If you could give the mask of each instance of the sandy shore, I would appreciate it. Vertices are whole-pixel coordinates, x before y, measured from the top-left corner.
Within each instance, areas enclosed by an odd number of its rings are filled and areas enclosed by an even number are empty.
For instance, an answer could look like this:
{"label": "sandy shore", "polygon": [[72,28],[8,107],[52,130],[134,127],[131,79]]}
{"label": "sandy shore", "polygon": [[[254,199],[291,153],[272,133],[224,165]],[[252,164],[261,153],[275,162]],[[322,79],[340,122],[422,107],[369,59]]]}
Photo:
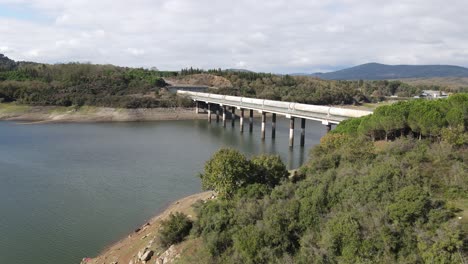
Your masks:
{"label": "sandy shore", "polygon": [[162,221],[167,219],[171,213],[182,212],[186,214],[191,218],[194,216],[192,205],[200,200],[206,200],[212,198],[213,192],[209,191],[188,196],[177,201],[168,206],[163,212],[153,218],[149,221],[138,228],[125,238],[112,245],[106,249],[98,256],[94,258],[87,258],[83,259],[82,263],[90,264],[131,263],[139,263],[137,255],[138,257],[139,252],[143,252],[146,248],[155,252],[150,263],[156,263],[158,256],[164,253],[166,249],[162,248],[157,238],[159,229]]}
{"label": "sandy shore", "polygon": [[0,120],[4,120],[35,123],[33,122],[43,122],[47,123],[56,122],[120,122],[143,121],[174,120],[182,120],[205,119],[206,115],[201,114],[196,114],[194,109],[188,108],[152,108],[126,109],[102,107],[82,107],[78,108],[74,107],[38,106],[28,106],[20,105],[0,104]]}

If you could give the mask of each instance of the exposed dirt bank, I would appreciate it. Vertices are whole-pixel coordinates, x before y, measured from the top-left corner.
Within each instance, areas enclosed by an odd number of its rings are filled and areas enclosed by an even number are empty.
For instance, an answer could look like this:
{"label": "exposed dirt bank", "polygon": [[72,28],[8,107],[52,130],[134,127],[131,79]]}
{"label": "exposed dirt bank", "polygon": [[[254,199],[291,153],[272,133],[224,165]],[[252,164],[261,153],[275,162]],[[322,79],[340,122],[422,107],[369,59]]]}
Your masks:
{"label": "exposed dirt bank", "polygon": [[102,107],[68,107],[46,106],[32,106],[9,104],[0,104],[0,120],[7,120],[27,122],[118,122],[141,121],[174,120],[206,119],[206,115],[195,113],[194,109],[178,108],[154,108],[148,109],[144,108],[138,109],[126,109]]}
{"label": "exposed dirt bank", "polygon": [[182,212],[192,218],[194,215],[192,205],[199,200],[207,200],[212,198],[213,193],[210,191],[192,195],[181,199],[171,204],[168,208],[145,224],[137,229],[127,237],[116,243],[105,250],[97,257],[93,258],[84,258],[81,263],[91,264],[130,263],[145,263],[138,258],[141,257],[146,252],[152,252],[151,261],[146,263],[170,263],[176,258],[179,253],[176,245],[167,250],[162,248],[158,240],[158,232],[162,221],[167,219],[171,213]]}

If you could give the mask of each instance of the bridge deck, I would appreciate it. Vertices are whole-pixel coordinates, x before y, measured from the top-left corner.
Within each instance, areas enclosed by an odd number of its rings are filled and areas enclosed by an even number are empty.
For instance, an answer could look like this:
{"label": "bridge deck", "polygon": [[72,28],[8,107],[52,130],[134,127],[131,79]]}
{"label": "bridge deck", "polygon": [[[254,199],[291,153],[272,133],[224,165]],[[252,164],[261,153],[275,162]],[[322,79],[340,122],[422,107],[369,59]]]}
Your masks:
{"label": "bridge deck", "polygon": [[359,117],[371,114],[371,111],[357,110],[326,106],[310,105],[291,102],[286,102],[251,98],[202,93],[183,91],[178,91],[178,94],[189,96],[193,100],[245,109],[255,110],[261,112],[266,112],[279,114],[288,117],[293,117],[302,118],[330,123],[338,124],[342,121],[352,117]]}

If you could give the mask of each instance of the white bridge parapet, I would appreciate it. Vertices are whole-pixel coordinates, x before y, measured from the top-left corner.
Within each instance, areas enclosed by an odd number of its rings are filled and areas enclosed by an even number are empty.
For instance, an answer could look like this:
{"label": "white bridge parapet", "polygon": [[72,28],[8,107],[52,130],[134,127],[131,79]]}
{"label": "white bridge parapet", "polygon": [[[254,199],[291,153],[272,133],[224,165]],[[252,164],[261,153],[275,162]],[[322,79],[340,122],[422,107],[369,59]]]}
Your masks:
{"label": "white bridge parapet", "polygon": [[196,101],[217,104],[224,106],[228,106],[235,107],[239,109],[249,109],[261,112],[266,112],[283,115],[289,118],[294,117],[320,121],[324,124],[338,124],[345,119],[360,117],[372,114],[372,111],[358,110],[327,106],[303,104],[299,103],[269,100],[216,94],[185,91],[178,90],[176,94],[185,95]]}

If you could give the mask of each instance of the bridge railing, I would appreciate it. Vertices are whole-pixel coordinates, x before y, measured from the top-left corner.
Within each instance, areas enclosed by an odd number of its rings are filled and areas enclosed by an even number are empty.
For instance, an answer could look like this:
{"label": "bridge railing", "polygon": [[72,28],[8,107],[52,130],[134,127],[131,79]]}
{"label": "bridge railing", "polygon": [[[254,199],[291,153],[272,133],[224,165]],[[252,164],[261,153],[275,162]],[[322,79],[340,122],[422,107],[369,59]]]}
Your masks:
{"label": "bridge railing", "polygon": [[300,103],[279,101],[234,96],[205,93],[185,91],[177,91],[178,94],[190,96],[192,99],[200,101],[213,102],[233,106],[258,109],[258,110],[273,111],[281,113],[293,115],[297,113],[302,115],[306,115],[310,114],[314,116],[318,115],[323,116],[331,117],[331,116],[347,118],[362,117],[370,114],[373,112],[362,110],[341,108],[337,107],[304,104]]}

